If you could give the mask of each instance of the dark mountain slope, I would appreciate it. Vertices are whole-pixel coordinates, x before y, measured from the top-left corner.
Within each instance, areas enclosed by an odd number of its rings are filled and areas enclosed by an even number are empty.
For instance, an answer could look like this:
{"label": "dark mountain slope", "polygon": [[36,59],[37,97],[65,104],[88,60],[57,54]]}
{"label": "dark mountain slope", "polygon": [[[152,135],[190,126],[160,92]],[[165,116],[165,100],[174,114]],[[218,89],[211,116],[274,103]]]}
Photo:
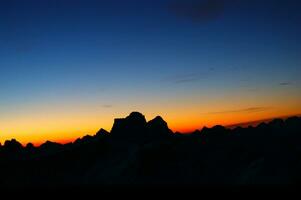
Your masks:
{"label": "dark mountain slope", "polygon": [[179,133],[173,133],[168,127],[167,123],[159,116],[148,122],[141,113],[133,112],[128,117],[121,119],[116,119],[110,132],[101,129],[93,136],[86,136],[68,144],[63,145],[49,141],[38,147],[28,144],[25,148],[15,140],[7,141],[0,148],[0,166],[2,174],[0,181],[0,185],[7,186],[33,186],[90,185],[130,184],[282,184],[286,183],[297,184],[301,182],[301,118],[293,117],[286,120],[276,119],[268,123],[263,123],[255,127],[229,129],[219,126],[198,130],[189,135],[183,135]]}

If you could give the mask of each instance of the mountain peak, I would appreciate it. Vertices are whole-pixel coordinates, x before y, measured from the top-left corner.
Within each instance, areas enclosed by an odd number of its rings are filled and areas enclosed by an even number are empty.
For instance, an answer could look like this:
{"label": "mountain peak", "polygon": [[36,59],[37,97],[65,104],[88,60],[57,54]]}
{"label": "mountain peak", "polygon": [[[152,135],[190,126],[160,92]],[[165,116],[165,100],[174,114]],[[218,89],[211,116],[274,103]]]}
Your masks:
{"label": "mountain peak", "polygon": [[165,122],[161,116],[156,116],[156,117],[148,122],[148,125],[157,126],[159,127],[160,125],[163,129],[163,127],[165,128],[169,126],[167,126],[167,122]]}
{"label": "mountain peak", "polygon": [[130,115],[125,118],[119,118],[114,120],[114,123],[111,131],[111,135],[114,137],[119,139],[134,140],[142,137],[146,129],[146,121],[145,116],[138,112],[132,112]]}
{"label": "mountain peak", "polygon": [[147,141],[161,137],[168,136],[171,131],[168,127],[167,123],[164,121],[162,117],[158,116],[148,122],[146,120],[144,115],[138,112],[131,112],[130,115],[125,118],[123,118],[115,119],[113,127],[111,131],[112,136],[115,138],[126,140],[137,141]]}
{"label": "mountain peak", "polygon": [[96,136],[104,136],[109,134],[109,132],[102,128],[96,133]]}
{"label": "mountain peak", "polygon": [[21,143],[20,143],[15,139],[11,139],[13,140],[6,140],[4,144],[4,147],[12,149],[21,149],[22,147]]}
{"label": "mountain peak", "polygon": [[167,122],[165,122],[161,116],[158,116],[151,120],[147,123],[147,126],[149,134],[150,137],[154,137],[156,136],[160,137],[165,136],[169,136],[172,132],[168,127]]}
{"label": "mountain peak", "polygon": [[145,124],[146,122],[145,116],[139,112],[133,112],[131,113],[130,114],[130,115],[126,117],[126,120],[129,120],[134,122],[134,121],[138,123]]}

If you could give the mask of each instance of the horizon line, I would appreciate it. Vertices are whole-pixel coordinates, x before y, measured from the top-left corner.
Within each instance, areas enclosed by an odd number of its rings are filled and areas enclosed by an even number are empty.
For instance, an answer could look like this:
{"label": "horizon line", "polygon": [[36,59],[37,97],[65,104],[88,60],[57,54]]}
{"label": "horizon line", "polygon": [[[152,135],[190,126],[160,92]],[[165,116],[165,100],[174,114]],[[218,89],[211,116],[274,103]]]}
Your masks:
{"label": "horizon line", "polygon": [[[182,132],[184,131],[170,130],[174,133],[184,134],[183,135],[191,134],[195,131],[201,131],[203,128],[208,127],[206,128],[211,128],[215,126],[220,125],[226,128],[232,129],[237,127],[241,127],[245,128],[249,126],[255,127],[264,122],[269,122],[275,119],[281,119],[286,120],[287,118],[294,117],[301,117],[301,114],[294,114],[292,115],[287,115],[277,116],[269,118],[260,119],[251,121],[247,121],[239,123],[224,125],[218,123],[215,125],[207,127],[206,125],[202,126],[198,129],[192,129],[188,131],[189,130]],[[80,139],[86,136],[94,136],[98,133],[97,132],[95,133],[90,133],[84,134],[80,137],[67,139],[49,140],[45,140],[40,142],[20,142],[20,144],[24,147],[28,144],[32,144],[36,147],[38,147],[47,142],[52,142],[64,145],[66,144],[75,142],[78,139]],[[1,145],[3,146],[6,141],[14,140],[18,141],[17,139],[13,138],[9,139],[3,141],[5,142]],[[99,128],[98,130],[102,129],[110,133],[111,131],[112,130],[109,131],[103,128]],[[117,119],[119,118],[114,118]]]}

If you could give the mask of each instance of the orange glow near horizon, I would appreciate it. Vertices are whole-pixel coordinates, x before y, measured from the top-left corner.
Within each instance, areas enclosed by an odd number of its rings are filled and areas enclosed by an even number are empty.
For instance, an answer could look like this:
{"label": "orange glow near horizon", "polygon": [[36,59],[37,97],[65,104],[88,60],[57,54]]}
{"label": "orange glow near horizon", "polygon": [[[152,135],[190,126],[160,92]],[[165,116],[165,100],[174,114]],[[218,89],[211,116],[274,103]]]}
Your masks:
{"label": "orange glow near horizon", "polygon": [[[102,126],[97,123],[92,119],[89,124],[87,121],[77,122],[72,123],[67,121],[67,120],[60,123],[53,123],[40,121],[41,122],[36,121],[36,125],[32,129],[27,126],[23,126],[29,121],[25,121],[20,128],[15,128],[14,131],[24,134],[15,135],[15,137],[10,137],[10,135],[6,135],[2,134],[0,138],[1,145],[6,141],[4,140],[17,139],[24,146],[30,142],[37,146],[38,146],[47,141],[47,140],[64,144],[75,141],[78,138],[80,138],[86,135],[95,135],[100,128],[104,128],[105,130],[110,131],[113,124],[113,118],[112,123],[102,124]],[[220,125],[227,126],[237,124],[246,123],[250,123],[254,121],[267,121],[274,118],[284,118],[288,116],[300,116],[300,114],[294,113],[292,112],[285,115],[275,113],[274,115],[270,114],[256,113],[242,114],[225,114],[217,116],[211,116],[208,114],[203,120],[200,118],[187,117],[179,118],[167,117],[163,117],[167,122],[170,129],[174,132],[188,133],[192,132],[196,130],[201,130],[204,126],[209,127],[216,125]],[[25,128],[34,132],[38,132],[41,134],[31,134],[29,135],[24,132]],[[63,122],[67,122],[65,126],[62,126]],[[79,129],[79,127],[84,127],[84,129]],[[146,116],[147,120],[151,119]],[[55,128],[55,124],[59,125]],[[21,127],[24,127],[23,132]],[[128,116],[126,115],[121,117]]]}
{"label": "orange glow near horizon", "polygon": [[[110,131],[114,122],[114,118],[122,118],[128,116],[131,111],[138,111],[145,115],[148,121],[159,115],[167,122],[170,129],[175,132],[191,132],[197,129],[201,129],[205,126],[210,127],[217,125],[229,126],[230,125],[280,117],[297,115],[301,113],[300,96],[296,96],[286,95],[280,92],[275,95],[259,96],[254,96],[246,94],[241,91],[236,94],[225,94],[222,100],[219,98],[202,98],[197,95],[186,97],[175,98],[171,97],[150,101],[143,101],[143,104],[134,98],[128,99],[124,99],[122,103],[116,102],[111,103],[117,106],[108,108],[100,107],[98,101],[89,103],[83,102],[75,103],[71,100],[63,101],[56,103],[47,102],[36,105],[24,107],[23,109],[15,109],[15,112],[3,113],[0,117],[0,143],[3,144],[6,140],[15,139],[25,145],[30,142],[37,146],[48,140],[61,143],[66,143],[71,142],[86,135],[95,135],[100,128]],[[235,97],[242,97],[239,99]]]}

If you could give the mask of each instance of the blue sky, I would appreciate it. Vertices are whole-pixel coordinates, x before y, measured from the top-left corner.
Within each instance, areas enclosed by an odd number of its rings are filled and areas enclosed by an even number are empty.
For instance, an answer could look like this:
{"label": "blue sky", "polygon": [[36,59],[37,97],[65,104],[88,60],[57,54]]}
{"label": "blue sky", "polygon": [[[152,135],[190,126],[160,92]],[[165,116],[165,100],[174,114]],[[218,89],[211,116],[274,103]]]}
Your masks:
{"label": "blue sky", "polygon": [[[300,34],[301,4],[298,0],[280,1],[199,0],[125,1],[78,1],[53,1],[13,0],[0,2],[0,118],[13,120],[17,116],[31,116],[33,108],[48,104],[50,110],[56,105],[65,113],[70,112],[65,108],[68,104],[101,106],[114,111],[127,111],[136,107],[149,113],[150,107],[177,100],[171,109],[188,106],[205,103],[203,107],[196,106],[195,110],[201,113],[204,106],[213,112],[224,112],[236,106],[232,98],[242,98],[241,109],[259,106],[275,106],[274,98],[285,95],[289,98],[282,102],[300,101],[300,89],[301,59]],[[218,108],[214,105],[210,106],[209,102],[217,101],[224,97],[226,102],[233,102]],[[150,115],[155,115],[155,112],[164,113],[159,105]],[[258,101],[248,101],[255,96]]]}

